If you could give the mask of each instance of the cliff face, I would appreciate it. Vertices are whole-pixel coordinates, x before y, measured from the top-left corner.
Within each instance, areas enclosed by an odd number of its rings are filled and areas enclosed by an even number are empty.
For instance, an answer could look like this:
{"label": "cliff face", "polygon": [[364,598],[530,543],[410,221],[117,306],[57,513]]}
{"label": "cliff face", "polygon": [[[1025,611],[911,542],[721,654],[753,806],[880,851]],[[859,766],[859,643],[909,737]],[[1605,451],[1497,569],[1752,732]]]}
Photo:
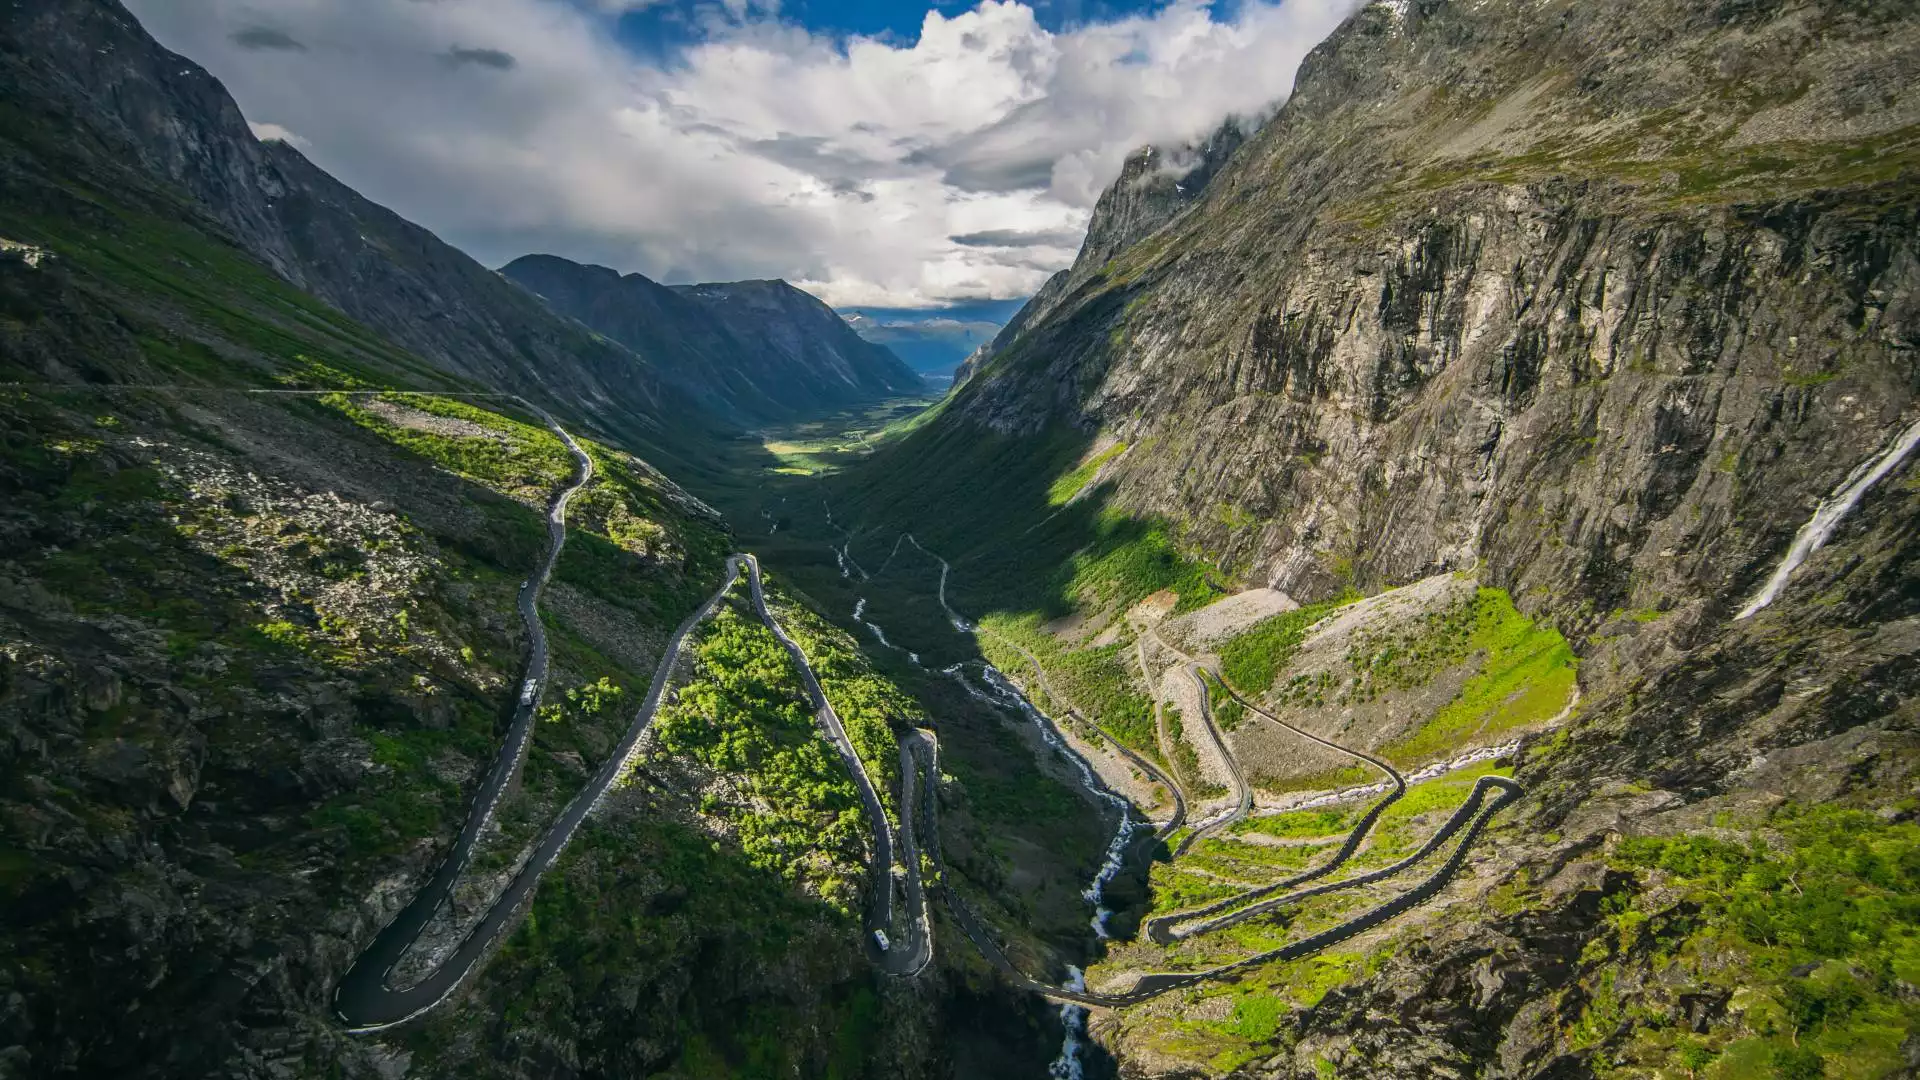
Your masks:
{"label": "cliff face", "polygon": [[1344,573],[1363,581],[1402,580],[1486,558],[1524,588],[1598,608],[1736,591],[1753,580],[1818,497],[1886,438],[1914,394],[1915,274],[1913,164],[1920,155],[1920,104],[1900,83],[1916,54],[1912,18],[1892,5],[1613,7],[1424,4],[1368,7],[1304,64],[1294,100],[1209,183],[1199,203],[1144,239],[1097,223],[1092,234],[1120,251],[1007,337],[948,417],[1013,432],[1059,422],[1109,430],[1136,447],[1113,471],[1119,505],[1188,522],[1187,539],[1245,576],[1309,595],[1333,590]]}
{"label": "cliff face", "polygon": [[922,390],[918,377],[886,348],[863,340],[822,302],[780,280],[665,287],[638,274],[621,275],[605,267],[585,266],[550,255],[529,255],[502,267],[501,275],[546,300],[551,307],[646,358],[679,387],[716,411],[744,422],[763,422]]}
{"label": "cliff face", "polygon": [[[1081,466],[1108,512],[1163,522],[1186,557],[1308,601],[1468,570],[1562,633],[1579,654],[1582,700],[1565,732],[1524,742],[1511,762],[1529,794],[1436,907],[1319,968],[1249,973],[1247,988],[1111,1013],[1094,1024],[1129,1076],[1558,1076],[1685,1075],[1900,1075],[1920,1062],[1920,1042],[1816,1034],[1790,1005],[1865,954],[1803,936],[1821,896],[1915,895],[1920,878],[1850,879],[1826,843],[1913,847],[1919,542],[1915,457],[1887,453],[1920,417],[1920,185],[1920,13],[1892,2],[1466,3],[1418,0],[1366,7],[1306,60],[1290,103],[1231,156],[1196,200],[1143,231],[1117,188],[1083,258],[998,339],[929,430],[875,466],[914,476],[917,446],[1089,444]],[[1738,619],[1821,502],[1875,460],[1893,463],[1769,607]],[[1861,979],[1862,992],[1906,1010],[1902,981]],[[1778,899],[1774,872],[1819,876],[1821,885]],[[1259,1013],[1235,1003],[1270,991],[1281,1004]],[[983,535],[1020,533],[983,519]]]}
{"label": "cliff face", "polygon": [[1130,155],[1123,164],[1121,175],[1098,199],[1082,249],[1071,268],[1055,273],[989,344],[971,354],[956,373],[956,385],[968,381],[988,358],[1009,346],[1026,329],[1041,322],[1074,292],[1105,271],[1112,258],[1154,232],[1201,199],[1208,186],[1246,140],[1242,120],[1233,117],[1199,142],[1171,148],[1145,147]]}

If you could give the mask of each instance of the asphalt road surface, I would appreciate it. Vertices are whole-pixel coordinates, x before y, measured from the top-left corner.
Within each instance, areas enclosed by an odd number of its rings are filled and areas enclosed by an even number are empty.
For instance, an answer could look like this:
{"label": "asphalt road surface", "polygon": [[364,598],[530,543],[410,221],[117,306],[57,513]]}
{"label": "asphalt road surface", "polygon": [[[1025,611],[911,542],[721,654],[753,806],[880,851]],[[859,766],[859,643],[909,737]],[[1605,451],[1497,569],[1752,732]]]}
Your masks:
{"label": "asphalt road surface", "polygon": [[[1438,895],[1462,870],[1479,835],[1497,813],[1524,795],[1522,785],[1500,776],[1480,776],[1467,799],[1418,850],[1389,866],[1368,873],[1308,887],[1298,887],[1335,872],[1351,858],[1387,808],[1406,793],[1404,777],[1386,761],[1292,726],[1256,705],[1193,659],[1167,646],[1183,660],[1200,693],[1206,727],[1229,770],[1238,799],[1230,814],[1189,834],[1176,856],[1197,836],[1246,817],[1252,810],[1251,789],[1213,719],[1206,679],[1210,677],[1249,712],[1309,740],[1371,764],[1387,774],[1394,787],[1360,818],[1332,859],[1301,873],[1198,908],[1152,919],[1145,928],[1155,940],[1164,943],[1224,929],[1310,897],[1382,883],[1423,862],[1458,837],[1449,857],[1432,873],[1406,891],[1326,929],[1280,947],[1214,967],[1190,972],[1144,973],[1129,990],[1118,993],[1097,993],[1040,982],[1020,971],[1005,954],[989,927],[956,891],[946,885],[936,846],[930,850],[941,879],[934,884],[953,918],[984,958],[1017,986],[1058,1001],[1104,1007],[1125,1007],[1203,982],[1228,978],[1248,967],[1305,958],[1375,928]],[[922,546],[921,550],[942,563],[939,601],[956,630],[976,629],[946,603],[947,562]],[[1011,642],[1034,667],[1043,690],[1057,701],[1066,702],[1047,687],[1045,670],[1030,652]],[[1179,793],[1170,778],[1151,770],[1172,791]],[[935,823],[929,819],[924,829],[934,836]],[[1144,676],[1153,681],[1142,656]],[[1098,731],[1100,725],[1081,717]]]}
{"label": "asphalt road surface", "polygon": [[[593,798],[578,798],[555,828],[462,945],[429,976],[411,987],[396,990],[387,983],[390,972],[446,902],[499,800],[521,768],[548,670],[548,649],[537,605],[563,548],[566,534],[565,511],[572,497],[592,478],[592,460],[548,414],[530,405],[562,439],[578,464],[578,475],[548,506],[549,547],[535,573],[520,589],[517,604],[529,636],[529,656],[508,733],[493,767],[477,793],[465,824],[440,869],[362,953],[335,990],[335,1010],[341,1021],[354,1031],[376,1030],[402,1022],[443,1001],[474,966],[500,929],[504,927],[591,806]],[[657,675],[648,703],[656,703],[664,679]],[[666,658],[671,658],[689,624],[671,642]],[[599,794],[592,784],[582,795]]]}

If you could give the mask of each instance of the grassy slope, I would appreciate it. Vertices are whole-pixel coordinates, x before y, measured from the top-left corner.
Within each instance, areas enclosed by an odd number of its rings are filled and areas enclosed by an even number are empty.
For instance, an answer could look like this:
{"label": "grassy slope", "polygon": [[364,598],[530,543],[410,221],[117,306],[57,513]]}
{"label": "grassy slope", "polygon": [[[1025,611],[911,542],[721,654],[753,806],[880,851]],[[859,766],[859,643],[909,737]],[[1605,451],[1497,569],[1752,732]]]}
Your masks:
{"label": "grassy slope", "polygon": [[1370,701],[1384,693],[1422,686],[1453,665],[1470,664],[1474,672],[1455,696],[1423,720],[1418,728],[1382,750],[1386,757],[1405,766],[1442,758],[1472,739],[1483,739],[1552,718],[1567,705],[1575,684],[1577,660],[1561,634],[1518,613],[1505,590],[1481,586],[1468,602],[1425,614],[1411,625],[1377,631],[1360,629],[1341,669],[1294,675],[1278,682],[1315,623],[1355,596],[1311,605],[1270,617],[1221,644],[1222,674],[1238,688],[1296,708],[1341,708]]}

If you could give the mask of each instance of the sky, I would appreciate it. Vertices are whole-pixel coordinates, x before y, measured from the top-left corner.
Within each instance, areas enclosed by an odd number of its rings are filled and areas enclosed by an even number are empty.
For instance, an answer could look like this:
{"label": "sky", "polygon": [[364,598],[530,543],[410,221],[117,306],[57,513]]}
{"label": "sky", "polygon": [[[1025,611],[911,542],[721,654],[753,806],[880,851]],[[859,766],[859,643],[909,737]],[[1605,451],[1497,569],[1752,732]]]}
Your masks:
{"label": "sky", "polygon": [[1361,0],[1058,0],[909,3],[869,0],[125,0],[160,42],[206,66],[232,92],[258,135],[285,139],[343,181],[494,267],[537,251],[675,282],[783,277],[838,307],[926,309],[1025,297],[1076,255],[1092,206],[1133,148],[1177,145],[1210,132],[1229,116],[1263,116],[1287,96],[1298,64]]}

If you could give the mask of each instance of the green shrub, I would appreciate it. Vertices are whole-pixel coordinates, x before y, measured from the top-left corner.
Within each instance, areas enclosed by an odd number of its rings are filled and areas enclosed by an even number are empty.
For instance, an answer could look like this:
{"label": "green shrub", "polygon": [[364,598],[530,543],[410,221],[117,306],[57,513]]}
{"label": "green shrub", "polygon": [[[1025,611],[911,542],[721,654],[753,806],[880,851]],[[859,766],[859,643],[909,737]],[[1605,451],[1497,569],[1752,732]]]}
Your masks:
{"label": "green shrub", "polygon": [[1271,687],[1277,674],[1288,665],[1313,625],[1338,608],[1359,598],[1357,594],[1347,594],[1335,600],[1306,605],[1262,620],[1246,631],[1232,638],[1220,647],[1221,672],[1227,682],[1243,693],[1256,696],[1263,694]]}

